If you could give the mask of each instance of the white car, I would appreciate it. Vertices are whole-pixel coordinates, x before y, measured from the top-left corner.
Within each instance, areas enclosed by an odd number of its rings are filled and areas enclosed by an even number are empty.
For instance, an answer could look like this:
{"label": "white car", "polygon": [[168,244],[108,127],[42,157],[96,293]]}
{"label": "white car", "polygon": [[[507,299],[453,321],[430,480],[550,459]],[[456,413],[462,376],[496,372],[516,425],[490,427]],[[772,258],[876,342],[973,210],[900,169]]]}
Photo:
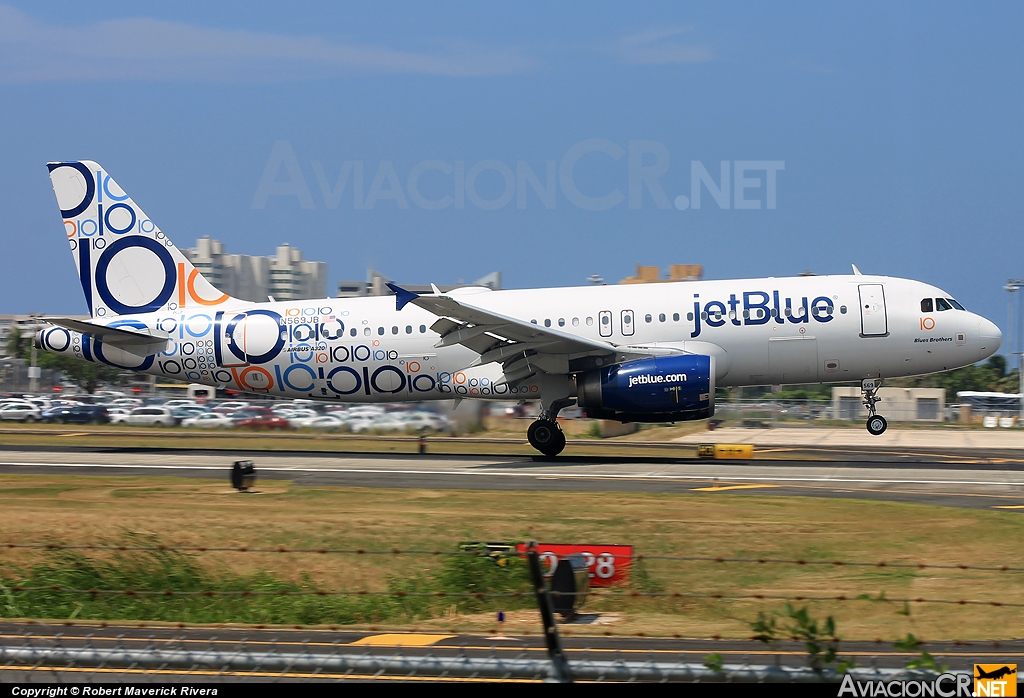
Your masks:
{"label": "white car", "polygon": [[385,415],[373,420],[370,430],[391,431],[405,431],[409,426],[400,415]]}
{"label": "white car", "polygon": [[352,433],[360,433],[369,431],[375,428],[375,419],[367,416],[358,416],[345,420],[345,425]]}
{"label": "white car", "polygon": [[249,407],[249,403],[245,401],[226,401],[218,404],[214,409],[218,411],[223,410],[230,410],[232,411],[242,409]]}
{"label": "white car", "polygon": [[34,422],[40,419],[41,412],[36,406],[29,403],[9,403],[4,405],[0,406],[0,420],[11,421]]}
{"label": "white car", "polygon": [[24,405],[35,406],[26,399],[18,398],[9,398],[0,400],[0,408],[15,405],[19,405],[26,406]]}
{"label": "white car", "polygon": [[127,418],[131,411],[130,409],[123,407],[107,407],[107,413],[110,420],[109,424],[124,424],[127,422]]}
{"label": "white car", "polygon": [[120,398],[113,400],[110,404],[117,406],[124,406],[129,407],[142,406],[144,403],[142,399],[138,398]]}
{"label": "white car", "polygon": [[163,403],[162,406],[171,409],[178,407],[201,407],[196,402],[190,399],[171,399]]}
{"label": "white car", "polygon": [[304,416],[306,417],[289,418],[289,424],[296,428],[307,428],[329,430],[339,430],[347,424],[342,420],[333,416]]}
{"label": "white car", "polygon": [[202,414],[182,420],[181,425],[185,427],[202,428],[230,428],[234,426],[234,420],[223,414],[210,412]]}
{"label": "white car", "polygon": [[432,412],[426,411],[415,411],[404,414],[400,418],[407,427],[419,430],[423,429],[441,431],[448,429],[449,424],[447,419],[442,416]]}
{"label": "white car", "polygon": [[345,413],[345,419],[365,418],[378,419],[385,415],[385,411],[383,407],[372,405],[359,405],[348,409]]}
{"label": "white car", "polygon": [[146,407],[137,407],[130,412],[124,422],[130,425],[155,426],[174,426],[176,421],[172,414],[170,409],[164,407],[152,406]]}

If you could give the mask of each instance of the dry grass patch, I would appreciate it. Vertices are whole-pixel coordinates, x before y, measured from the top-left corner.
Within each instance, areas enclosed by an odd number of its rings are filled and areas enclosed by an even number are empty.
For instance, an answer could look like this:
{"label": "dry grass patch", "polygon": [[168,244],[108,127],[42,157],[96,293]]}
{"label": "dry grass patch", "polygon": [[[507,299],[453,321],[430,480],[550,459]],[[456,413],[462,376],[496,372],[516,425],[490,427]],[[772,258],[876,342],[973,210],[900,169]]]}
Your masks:
{"label": "dry grass patch", "polygon": [[[1017,513],[858,500],[740,495],[419,490],[300,487],[281,481],[260,483],[258,494],[236,494],[220,482],[174,478],[77,477],[42,475],[0,475],[0,543],[58,542],[68,544],[121,543],[131,539],[163,545],[453,550],[460,541],[537,539],[551,542],[632,543],[640,554],[988,565],[1020,565],[1019,546],[1024,534],[1024,519]],[[853,596],[968,599],[1024,603],[1024,573],[952,570],[667,561],[648,559],[634,579],[634,588],[697,593]],[[910,632],[929,639],[971,639],[1019,635],[1023,609],[912,604],[906,617],[902,603],[832,602],[809,603],[814,615],[835,615],[841,635],[857,639],[894,638]],[[430,575],[438,570],[442,558],[430,555],[342,555],[228,552],[195,554],[198,565],[245,575],[261,572],[295,583],[306,577],[321,588],[383,590],[390,579]],[[745,636],[758,611],[781,607],[783,602],[669,599],[593,598],[587,610],[620,614],[622,619],[604,630],[663,634]],[[0,549],[0,566],[32,566],[45,556],[41,551]],[[489,627],[489,614],[429,622],[458,622]]]}

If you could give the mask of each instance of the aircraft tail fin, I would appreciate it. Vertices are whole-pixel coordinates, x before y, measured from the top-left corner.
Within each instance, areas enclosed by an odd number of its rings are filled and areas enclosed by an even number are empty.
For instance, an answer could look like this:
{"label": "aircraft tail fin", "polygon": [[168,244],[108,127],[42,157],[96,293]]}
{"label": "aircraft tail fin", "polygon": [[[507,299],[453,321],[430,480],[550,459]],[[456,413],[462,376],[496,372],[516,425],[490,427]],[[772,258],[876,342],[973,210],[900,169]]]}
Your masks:
{"label": "aircraft tail fin", "polygon": [[90,161],[48,162],[48,170],[91,317],[103,317],[234,304],[237,300],[217,290],[97,163]]}

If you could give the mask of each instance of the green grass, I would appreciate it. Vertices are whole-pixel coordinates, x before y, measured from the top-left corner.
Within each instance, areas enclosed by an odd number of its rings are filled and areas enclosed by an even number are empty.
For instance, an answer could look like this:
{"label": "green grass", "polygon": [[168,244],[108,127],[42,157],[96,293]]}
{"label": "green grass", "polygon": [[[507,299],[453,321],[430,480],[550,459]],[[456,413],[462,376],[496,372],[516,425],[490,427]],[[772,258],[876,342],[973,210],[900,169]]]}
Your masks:
{"label": "green grass", "polygon": [[[77,551],[47,550],[46,559],[25,570],[9,569],[0,574],[0,617],[94,620],[137,620],[194,623],[299,624],[348,624],[416,621],[440,616],[454,606],[461,614],[485,610],[490,600],[472,597],[442,597],[438,593],[522,593],[522,598],[509,598],[501,603],[509,609],[533,607],[525,563],[510,557],[502,567],[486,556],[462,555],[445,557],[440,568],[434,574],[387,578],[387,591],[430,593],[438,596],[326,595],[168,596],[74,593],[52,590],[16,591],[25,587],[55,587],[80,590],[130,590],[134,592],[190,591],[238,592],[316,592],[322,590],[307,575],[299,583],[283,581],[271,572],[261,571],[246,575],[224,569],[212,570],[185,553],[163,550],[118,552],[107,560],[86,557]],[[156,545],[156,541],[129,540],[125,543]]]}

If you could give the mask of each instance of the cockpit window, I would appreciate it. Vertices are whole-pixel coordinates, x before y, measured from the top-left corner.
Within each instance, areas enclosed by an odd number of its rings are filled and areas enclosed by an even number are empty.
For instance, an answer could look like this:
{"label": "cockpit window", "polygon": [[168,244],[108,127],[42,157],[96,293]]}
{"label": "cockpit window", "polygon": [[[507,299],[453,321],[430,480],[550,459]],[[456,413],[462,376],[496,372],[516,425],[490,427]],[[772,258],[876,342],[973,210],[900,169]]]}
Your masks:
{"label": "cockpit window", "polygon": [[951,298],[947,298],[949,299],[946,299],[953,307],[959,310],[965,310],[965,308],[955,300]]}
{"label": "cockpit window", "polygon": [[945,299],[941,298],[936,298],[936,311],[944,311],[954,309]]}
{"label": "cockpit window", "polygon": [[933,312],[933,302],[931,298],[926,298],[921,300],[921,313],[929,313]]}

